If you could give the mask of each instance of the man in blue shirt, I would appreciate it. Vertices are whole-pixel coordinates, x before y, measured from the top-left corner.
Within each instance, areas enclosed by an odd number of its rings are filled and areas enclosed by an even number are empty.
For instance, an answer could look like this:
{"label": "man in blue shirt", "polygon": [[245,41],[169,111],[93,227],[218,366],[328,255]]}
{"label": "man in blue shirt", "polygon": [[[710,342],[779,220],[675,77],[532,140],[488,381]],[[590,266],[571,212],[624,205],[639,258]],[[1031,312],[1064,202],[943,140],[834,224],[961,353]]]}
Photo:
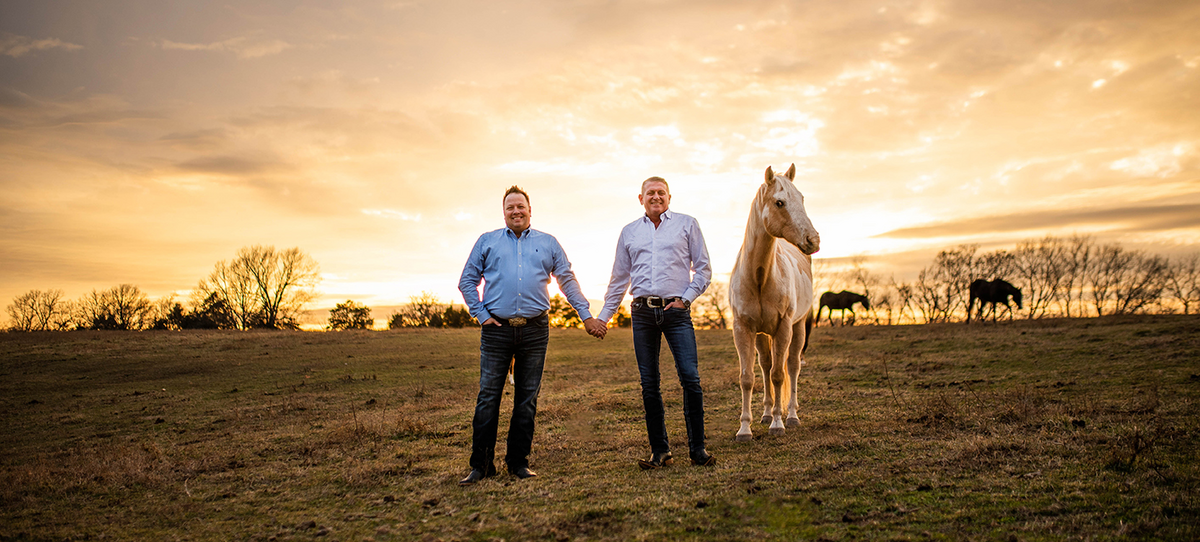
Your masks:
{"label": "man in blue shirt", "polygon": [[507,470],[521,480],[536,476],[528,461],[535,425],[535,417],[549,335],[547,286],[552,276],[591,334],[602,337],[589,310],[589,303],[582,293],[563,249],[553,236],[530,228],[531,207],[527,193],[514,185],[505,192],[503,211],[506,227],[480,235],[472,250],[461,275],[459,287],[469,311],[481,324],[479,392],[472,425],[473,435],[470,473],[459,484],[470,485],[495,474],[494,456],[503,386],[511,364],[514,381],[514,406],[507,439]]}
{"label": "man in blue shirt", "polygon": [[690,309],[691,303],[705,291],[711,281],[711,270],[706,246],[697,221],[693,217],[668,210],[671,197],[666,181],[659,177],[652,177],[643,182],[639,200],[646,213],[625,227],[619,236],[611,279],[597,323],[603,324],[617,311],[627,290],[633,296],[632,311],[633,340],[640,377],[647,429],[652,453],[649,460],[639,460],[638,465],[645,470],[668,466],[672,461],[664,418],[664,408],[660,388],[659,351],[664,336],[673,355],[684,398],[683,406],[691,461],[696,465],[709,466],[715,464],[715,458],[705,449],[703,395],[698,368],[698,356]]}

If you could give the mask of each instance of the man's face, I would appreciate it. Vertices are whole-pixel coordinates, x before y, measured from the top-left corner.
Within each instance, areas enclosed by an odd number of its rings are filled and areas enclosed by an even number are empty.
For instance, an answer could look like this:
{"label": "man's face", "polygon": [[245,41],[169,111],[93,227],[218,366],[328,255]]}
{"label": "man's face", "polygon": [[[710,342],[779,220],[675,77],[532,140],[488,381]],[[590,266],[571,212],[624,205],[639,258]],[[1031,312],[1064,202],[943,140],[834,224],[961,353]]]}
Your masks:
{"label": "man's face", "polygon": [[506,226],[514,232],[519,234],[530,226],[531,209],[525,196],[519,193],[512,193],[505,197],[504,204],[504,215]]}
{"label": "man's face", "polygon": [[657,182],[650,182],[645,183],[644,190],[639,196],[639,201],[645,208],[647,215],[652,216],[657,216],[668,210],[671,197],[665,183]]}

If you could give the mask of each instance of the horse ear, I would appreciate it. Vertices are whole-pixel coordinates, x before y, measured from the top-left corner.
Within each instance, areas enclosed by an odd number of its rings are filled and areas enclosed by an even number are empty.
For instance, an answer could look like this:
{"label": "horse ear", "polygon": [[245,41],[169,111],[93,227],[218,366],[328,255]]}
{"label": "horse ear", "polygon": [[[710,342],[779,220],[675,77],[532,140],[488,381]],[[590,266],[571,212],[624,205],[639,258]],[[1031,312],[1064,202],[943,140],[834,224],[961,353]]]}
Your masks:
{"label": "horse ear", "polygon": [[765,173],[765,181],[767,184],[771,184],[774,182],[775,174],[770,166],[767,166]]}
{"label": "horse ear", "polygon": [[796,171],[794,163],[792,163],[790,167],[785,174],[788,179],[794,181]]}

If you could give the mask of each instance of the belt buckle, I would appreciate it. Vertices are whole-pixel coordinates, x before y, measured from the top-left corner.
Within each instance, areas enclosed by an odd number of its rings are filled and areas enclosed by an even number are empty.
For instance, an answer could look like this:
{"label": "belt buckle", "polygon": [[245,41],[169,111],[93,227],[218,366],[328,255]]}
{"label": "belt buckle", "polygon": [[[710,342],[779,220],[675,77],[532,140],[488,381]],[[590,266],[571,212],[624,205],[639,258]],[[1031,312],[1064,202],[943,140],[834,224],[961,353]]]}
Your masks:
{"label": "belt buckle", "polygon": [[[655,296],[646,296],[646,303],[647,307],[654,308],[660,308],[665,307],[664,300],[663,298]],[[659,304],[655,305],[656,300]]]}
{"label": "belt buckle", "polygon": [[513,317],[508,320],[509,325],[512,327],[524,327],[527,323],[527,319],[523,317]]}

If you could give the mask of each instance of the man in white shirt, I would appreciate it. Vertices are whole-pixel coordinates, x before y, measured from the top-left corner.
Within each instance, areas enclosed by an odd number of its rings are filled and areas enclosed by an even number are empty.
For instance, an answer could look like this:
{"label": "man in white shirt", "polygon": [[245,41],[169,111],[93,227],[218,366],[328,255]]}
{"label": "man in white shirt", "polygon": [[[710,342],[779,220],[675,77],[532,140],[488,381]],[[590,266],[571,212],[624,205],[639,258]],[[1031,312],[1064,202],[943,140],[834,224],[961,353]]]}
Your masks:
{"label": "man in white shirt", "polygon": [[[660,388],[659,353],[661,341],[665,337],[673,355],[684,396],[684,412],[691,461],[696,465],[711,466],[716,460],[705,448],[703,392],[698,371],[698,358],[690,305],[709,285],[711,277],[708,253],[698,222],[691,216],[669,211],[670,195],[667,182],[659,177],[652,177],[643,182],[638,199],[645,209],[645,214],[624,228],[619,238],[612,273],[603,308],[591,326],[598,326],[609,320],[618,309],[627,291],[633,296],[632,319],[634,345],[640,376],[647,429],[652,452],[649,460],[638,460],[642,469],[665,467],[673,462],[666,431],[664,408]],[[603,333],[589,327],[588,331],[601,338]]]}

